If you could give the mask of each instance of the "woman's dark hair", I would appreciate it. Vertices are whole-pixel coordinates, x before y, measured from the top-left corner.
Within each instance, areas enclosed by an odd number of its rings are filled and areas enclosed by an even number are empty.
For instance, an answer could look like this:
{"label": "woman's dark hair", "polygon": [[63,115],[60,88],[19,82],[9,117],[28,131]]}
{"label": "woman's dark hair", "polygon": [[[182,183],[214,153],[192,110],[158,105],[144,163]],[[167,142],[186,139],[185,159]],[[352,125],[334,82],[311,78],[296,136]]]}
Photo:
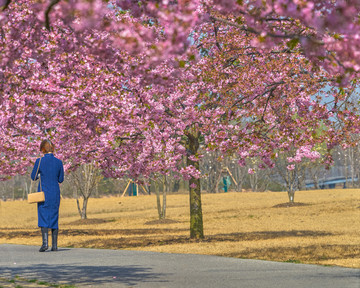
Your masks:
{"label": "woman's dark hair", "polygon": [[45,154],[45,153],[49,153],[50,151],[50,153],[54,152],[55,147],[54,145],[50,140],[46,139],[42,141],[40,145],[40,151]]}

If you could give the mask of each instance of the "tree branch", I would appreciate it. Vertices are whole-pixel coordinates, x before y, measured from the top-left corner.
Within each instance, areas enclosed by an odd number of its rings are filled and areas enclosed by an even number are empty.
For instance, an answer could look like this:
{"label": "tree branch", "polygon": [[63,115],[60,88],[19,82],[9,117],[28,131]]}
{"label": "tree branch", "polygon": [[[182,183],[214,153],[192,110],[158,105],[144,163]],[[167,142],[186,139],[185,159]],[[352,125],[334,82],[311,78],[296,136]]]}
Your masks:
{"label": "tree branch", "polygon": [[275,86],[271,88],[270,91],[269,95],[266,102],[263,113],[261,117],[261,121],[265,123],[264,117],[269,103],[270,98],[274,96],[273,95],[274,90],[278,87],[276,86]]}
{"label": "tree branch", "polygon": [[6,4],[2,7],[2,11],[6,10],[11,2],[11,0],[8,0],[4,3]]}
{"label": "tree branch", "polygon": [[48,7],[45,12],[45,25],[46,29],[50,31],[50,20],[49,15],[53,7],[61,1],[62,0],[53,0]]}
{"label": "tree branch", "polygon": [[220,51],[221,51],[221,47],[219,43],[217,38],[219,37],[217,37],[218,27],[216,27],[215,22],[216,21],[213,21],[214,27],[214,31],[216,43],[216,45],[219,50]]}
{"label": "tree branch", "polygon": [[[273,38],[292,39],[299,38],[297,39],[304,38],[305,38],[316,44],[320,45],[324,45],[324,42],[316,39],[310,36],[304,36],[300,34],[304,31],[299,32],[301,33],[293,34],[281,34],[283,35],[271,33],[266,33],[266,36],[272,37]],[[261,32],[258,31],[253,28],[245,26],[246,25],[241,25],[235,22],[227,20],[212,16],[211,18],[212,22],[218,21],[219,22],[239,29],[243,31],[252,33],[256,35],[261,35]]]}
{"label": "tree branch", "polygon": [[[253,101],[259,97],[265,96],[268,93],[272,94],[276,88],[282,84],[286,84],[285,83],[283,80],[281,81],[266,85],[268,86],[266,87],[272,87],[266,90],[261,94],[259,94],[250,100],[247,101],[241,104],[245,105]],[[242,97],[234,103],[231,108],[233,108],[237,106],[242,100],[246,99],[246,97]],[[269,101],[269,98],[268,99]]]}
{"label": "tree branch", "polygon": [[260,35],[260,33],[254,29],[249,27],[244,26],[246,25],[241,25],[237,23],[227,20],[212,16],[210,19],[211,19],[214,24],[217,21],[221,23],[227,24],[227,25],[235,27],[243,31],[249,32],[253,33],[257,35]]}

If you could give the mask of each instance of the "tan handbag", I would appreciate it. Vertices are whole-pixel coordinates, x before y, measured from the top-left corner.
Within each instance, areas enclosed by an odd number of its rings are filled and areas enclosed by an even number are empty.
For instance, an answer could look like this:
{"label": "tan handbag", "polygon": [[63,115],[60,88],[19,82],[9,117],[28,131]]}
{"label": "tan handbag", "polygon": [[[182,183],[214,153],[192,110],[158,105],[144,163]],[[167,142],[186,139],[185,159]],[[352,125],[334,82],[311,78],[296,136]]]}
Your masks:
{"label": "tan handbag", "polygon": [[[39,176],[40,192],[31,193],[33,184],[35,183],[36,184],[38,182],[31,180],[30,191],[30,192],[28,195],[28,203],[35,203],[44,202],[45,200],[45,195],[43,191],[42,192],[41,182],[41,178],[39,174]],[[40,158],[36,174],[35,175],[35,179],[38,173],[41,161],[41,158]]]}

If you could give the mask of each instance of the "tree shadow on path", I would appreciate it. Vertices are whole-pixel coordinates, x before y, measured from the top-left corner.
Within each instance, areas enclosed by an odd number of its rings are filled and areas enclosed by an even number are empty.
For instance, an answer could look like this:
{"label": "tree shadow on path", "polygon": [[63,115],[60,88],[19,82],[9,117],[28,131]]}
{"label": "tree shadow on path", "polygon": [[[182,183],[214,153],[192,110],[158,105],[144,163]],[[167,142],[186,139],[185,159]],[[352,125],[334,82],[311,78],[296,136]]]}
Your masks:
{"label": "tree shadow on path", "polygon": [[91,265],[85,266],[81,265],[57,265],[37,264],[38,265],[0,268],[0,275],[7,277],[13,278],[18,275],[27,279],[35,279],[55,283],[79,285],[90,284],[96,287],[107,287],[107,284],[123,284],[129,286],[134,286],[141,282],[168,282],[162,277],[166,274],[152,273],[152,268],[145,268],[139,265],[121,266],[99,266]]}

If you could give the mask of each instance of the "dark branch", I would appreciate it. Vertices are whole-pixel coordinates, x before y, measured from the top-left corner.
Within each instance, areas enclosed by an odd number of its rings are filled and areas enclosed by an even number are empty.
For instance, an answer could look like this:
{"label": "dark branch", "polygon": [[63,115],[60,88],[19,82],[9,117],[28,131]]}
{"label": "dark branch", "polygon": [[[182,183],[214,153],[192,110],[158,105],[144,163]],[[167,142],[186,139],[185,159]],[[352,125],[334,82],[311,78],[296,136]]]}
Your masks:
{"label": "dark branch", "polygon": [[[324,45],[324,42],[314,38],[315,37],[301,35],[302,31],[300,33],[294,34],[280,34],[268,33],[265,35],[274,38],[284,39],[305,38],[314,43],[318,45]],[[244,26],[246,25],[241,25],[235,22],[216,17],[211,17],[211,21],[213,22],[217,21],[225,24],[239,29],[243,31],[252,33],[256,35],[261,35],[261,32],[254,29],[250,27]]]}
{"label": "dark branch", "polygon": [[59,0],[53,0],[50,4],[45,12],[45,25],[46,29],[50,31],[50,20],[49,15],[53,7],[61,1]]}
{"label": "dark branch", "polygon": [[[247,101],[242,103],[241,102],[247,98],[243,97],[242,97],[233,104],[231,108],[237,107],[237,106],[240,102],[242,105],[246,105],[256,99],[260,97],[262,97],[269,93],[273,96],[272,94],[277,87],[283,84],[285,84],[285,82],[283,80],[281,81],[266,85],[268,86],[266,87],[271,87],[263,92],[264,93],[259,94]],[[268,99],[269,101],[269,98]]]}
{"label": "dark branch", "polygon": [[289,22],[293,22],[294,20],[290,18],[266,18],[265,21],[269,22],[273,21],[278,22],[284,22],[282,21]]}
{"label": "dark branch", "polygon": [[217,38],[219,37],[217,37],[218,35],[217,36],[218,28],[217,26],[216,28],[215,21],[213,21],[214,27],[214,31],[216,43],[216,45],[219,50],[220,51],[221,51],[221,47],[219,43]]}
{"label": "dark branch", "polygon": [[8,0],[4,3],[6,4],[2,7],[2,11],[5,11],[3,10],[7,9],[11,2],[11,0]]}
{"label": "dark branch", "polygon": [[241,25],[235,22],[234,22],[227,20],[215,17],[211,17],[212,22],[215,23],[217,21],[228,25],[231,26],[235,27],[241,30],[253,33],[257,35],[261,34],[260,33],[254,29],[249,27],[244,26],[246,25]]}
{"label": "dark branch", "polygon": [[261,117],[261,121],[265,123],[265,120],[264,119],[267,108],[271,97],[273,97],[273,94],[274,90],[278,87],[276,86],[273,87],[269,90],[271,90],[268,96],[264,109],[263,113]]}
{"label": "dark branch", "polygon": [[26,89],[26,91],[29,91],[35,93],[41,93],[53,95],[59,95],[66,96],[68,95],[64,94],[58,92],[48,91],[40,89],[36,89],[30,88],[31,89]]}

